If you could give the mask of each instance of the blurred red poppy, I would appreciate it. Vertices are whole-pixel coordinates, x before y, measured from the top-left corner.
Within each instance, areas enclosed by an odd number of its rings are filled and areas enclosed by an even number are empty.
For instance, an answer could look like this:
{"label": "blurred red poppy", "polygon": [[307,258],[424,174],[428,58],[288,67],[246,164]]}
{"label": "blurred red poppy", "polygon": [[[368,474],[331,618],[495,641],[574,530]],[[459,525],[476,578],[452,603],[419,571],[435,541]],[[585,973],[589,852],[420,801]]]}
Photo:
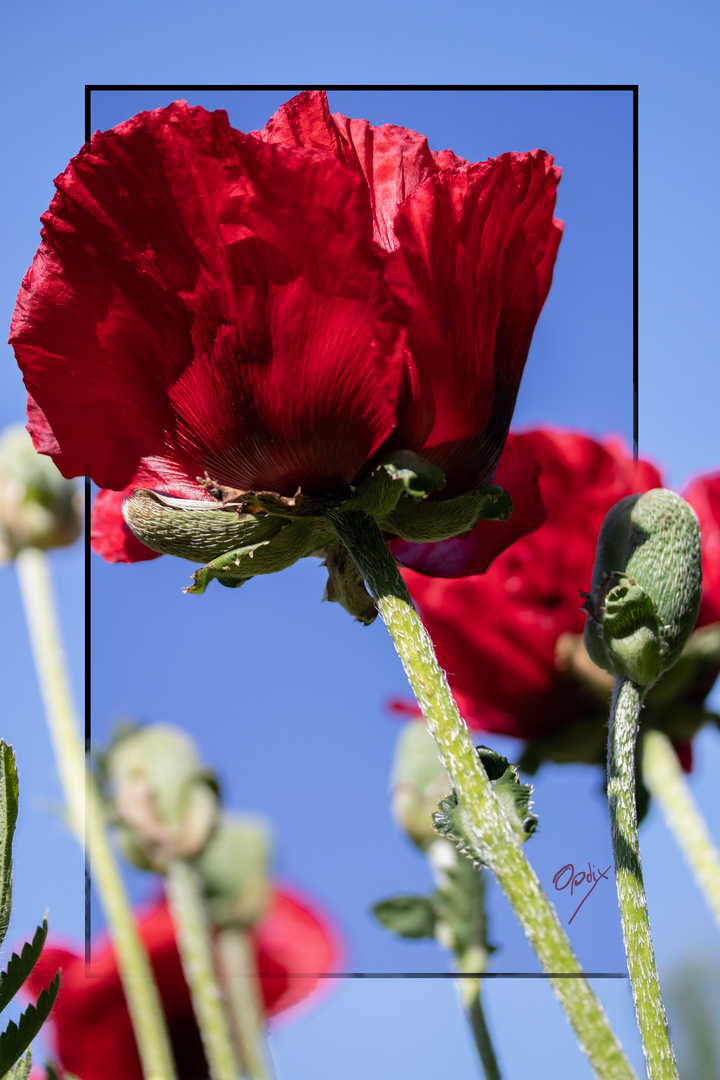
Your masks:
{"label": "blurred red poppy", "polygon": [[[144,487],[181,497],[210,500],[197,477],[237,490],[316,494],[343,493],[390,451],[412,450],[444,470],[443,500],[494,481],[534,328],[550,286],[563,224],[552,216],[560,171],[540,149],[470,164],[449,151],[431,152],[423,135],[330,114],[324,93],[306,91],[283,106],[262,131],[244,135],[230,128],[226,114],[178,103],[139,115],[92,139],[56,181],[57,192],[43,220],[42,243],[20,289],[10,334],[29,394],[28,425],[38,450],[52,455],[64,476],[89,474],[100,487],[119,492]],[[93,528],[93,546],[112,561],[153,557],[130,539],[113,496],[99,503]],[[531,479],[513,514],[515,535],[536,526],[542,511]],[[533,477],[534,461],[517,466]]]}
{"label": "blurred red poppy", "polygon": [[[69,949],[47,944],[26,984],[27,991],[37,993],[58,968],[62,968],[61,988],[49,1022],[55,1033],[56,1055],[62,1067],[82,1080],[142,1080],[142,1071],[112,949],[104,935],[87,969],[84,957]],[[336,967],[341,954],[337,938],[325,920],[300,897],[284,889],[275,893],[269,912],[252,930],[263,997],[268,1016],[273,1016],[307,998],[319,983],[317,976]],[[205,1080],[208,1073],[188,990],[181,969],[171,917],[164,900],[138,912],[140,934],[147,948],[161,994],[180,1080]]]}
{"label": "blurred red poppy", "polygon": [[[543,747],[560,760],[595,760],[602,751],[611,679],[591,663],[581,644],[586,616],[581,607],[580,589],[589,589],[599,528],[609,508],[626,495],[663,485],[661,475],[653,465],[641,460],[635,470],[631,456],[617,439],[599,442],[581,434],[552,430],[537,430],[514,436],[516,441],[540,463],[539,485],[547,516],[545,524],[501,554],[484,576],[441,581],[408,570],[403,574],[433,640],[439,658],[468,723],[477,729],[514,736]],[[700,519],[703,547],[704,592],[698,627],[720,621],[720,476],[698,479],[684,493]],[[683,688],[683,702],[700,707],[718,672],[710,663]],[[681,750],[681,758],[689,766],[689,749]],[[647,704],[651,711],[654,699],[651,690]],[[678,733],[679,747],[687,741]]]}

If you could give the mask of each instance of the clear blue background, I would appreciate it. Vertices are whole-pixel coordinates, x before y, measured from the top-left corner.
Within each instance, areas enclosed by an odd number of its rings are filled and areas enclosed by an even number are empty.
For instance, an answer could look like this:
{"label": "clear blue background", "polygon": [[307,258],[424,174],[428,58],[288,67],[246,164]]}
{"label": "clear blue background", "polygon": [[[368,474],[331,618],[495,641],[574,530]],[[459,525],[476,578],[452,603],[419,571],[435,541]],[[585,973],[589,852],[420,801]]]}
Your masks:
{"label": "clear blue background", "polygon": [[[6,19],[10,49],[4,124],[2,305],[7,326],[21,277],[38,244],[38,217],[52,198],[52,181],[83,142],[83,83],[410,83],[640,83],[640,452],[665,465],[669,482],[679,488],[691,474],[720,465],[715,414],[718,390],[716,319],[718,224],[715,206],[717,86],[710,48],[718,27],[708,5],[685,4],[681,16],[662,6],[609,4],[583,13],[571,4],[443,7],[370,3],[360,13],[325,4],[248,6],[216,3],[202,12],[184,4],[128,5],[98,14],[90,5],[35,6],[33,26],[21,11]],[[348,944],[347,968],[368,971],[443,971],[447,959],[432,945],[397,942],[373,924],[366,907],[384,895],[428,886],[424,863],[395,830],[387,805],[387,777],[398,725],[382,711],[388,695],[405,692],[404,677],[382,627],[360,629],[341,610],[319,603],[324,576],[312,559],[283,575],[254,582],[239,594],[217,589],[198,599],[180,593],[192,566],[168,559],[131,568],[106,566],[93,558],[93,734],[98,741],[120,713],[174,721],[197,733],[206,760],[218,769],[231,805],[270,813],[276,830],[278,873],[314,896],[333,914]],[[567,223],[553,287],[536,335],[516,415],[517,425],[550,424],[631,435],[631,328],[630,105],[627,93],[416,93],[331,91],[331,109],[422,130],[435,150],[448,146],[471,160],[541,145],[564,167],[557,212]],[[472,1048],[447,980],[369,980],[340,983],[316,1009],[278,1026],[272,1043],[280,1080],[376,1074],[432,1078],[442,1070],[476,1076]],[[53,930],[82,941],[83,863],[50,803],[60,803],[11,568],[0,575],[5,615],[2,624],[3,734],[17,748],[24,802],[16,846],[16,899],[11,937],[28,934],[48,904]],[[582,1078],[591,1075],[547,986],[541,979],[486,982],[489,1014],[508,1078],[531,1066],[536,1077]],[[661,976],[670,990],[675,970],[697,953],[710,965],[719,953],[716,930],[656,813],[643,827],[643,858]],[[543,827],[527,851],[545,883],[566,860],[608,865],[609,841],[596,770],[547,768],[537,777],[535,803]],[[598,890],[570,929],[587,969],[622,970],[615,898]],[[77,549],[53,556],[68,649],[78,696],[83,681],[82,553]],[[495,971],[537,970],[501,896],[490,898]],[[227,108],[236,127],[258,128],[292,91],[215,95],[204,105]],[[97,95],[93,127],[104,127],[183,94]],[[641,1062],[626,983],[595,983],[639,1071]],[[699,737],[692,786],[712,819],[713,772],[720,764],[718,733]],[[22,418],[25,399],[9,348],[0,371],[0,424]],[[249,687],[244,701],[219,699],[205,673],[213,666]],[[559,914],[569,918],[568,897],[558,894]],[[131,879],[137,897],[147,884]]]}

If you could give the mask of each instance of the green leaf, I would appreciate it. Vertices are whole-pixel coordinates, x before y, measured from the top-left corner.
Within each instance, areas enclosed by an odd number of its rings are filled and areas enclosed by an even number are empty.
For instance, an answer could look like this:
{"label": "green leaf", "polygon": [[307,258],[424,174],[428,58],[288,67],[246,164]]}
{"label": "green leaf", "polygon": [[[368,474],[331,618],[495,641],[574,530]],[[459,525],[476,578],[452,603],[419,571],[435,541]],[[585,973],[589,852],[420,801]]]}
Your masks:
{"label": "green leaf", "polygon": [[31,943],[24,943],[20,955],[13,953],[5,971],[0,973],[0,1012],[6,1008],[33,968],[42,950],[47,933],[48,925],[45,917],[42,924],[37,929]]}
{"label": "green leaf", "polygon": [[20,1018],[18,1025],[12,1020],[0,1037],[0,1075],[4,1075],[19,1059],[39,1032],[50,1012],[60,987],[60,973],[58,972],[47,989],[42,990],[35,1005],[29,1005]]}
{"label": "green leaf", "polygon": [[18,810],[18,778],[13,749],[0,739],[0,946],[7,932],[10,916],[12,899],[12,843]]}
{"label": "green leaf", "polygon": [[[25,1056],[16,1066],[5,1073],[2,1080],[25,1080],[29,1077],[32,1066],[32,1055],[29,1048]],[[55,1080],[59,1080],[56,1075]]]}
{"label": "green leaf", "polygon": [[371,908],[379,922],[388,929],[405,938],[416,939],[434,937],[437,918],[432,898],[420,896],[400,895],[376,904]]}
{"label": "green leaf", "polygon": [[[32,1066],[32,1055],[29,1048],[25,1056],[16,1066],[5,1073],[3,1080],[25,1080],[29,1077]],[[57,1080],[57,1073],[54,1078]]]}
{"label": "green leaf", "polygon": [[[477,746],[476,751],[504,812],[520,841],[524,842],[536,831],[538,819],[529,812],[532,787],[520,783],[516,767],[510,764],[507,759],[487,747]],[[438,833],[455,843],[459,851],[466,855],[478,869],[485,864],[485,858],[475,842],[473,828],[453,789],[450,795],[439,802],[437,812],[433,814],[433,823]]]}

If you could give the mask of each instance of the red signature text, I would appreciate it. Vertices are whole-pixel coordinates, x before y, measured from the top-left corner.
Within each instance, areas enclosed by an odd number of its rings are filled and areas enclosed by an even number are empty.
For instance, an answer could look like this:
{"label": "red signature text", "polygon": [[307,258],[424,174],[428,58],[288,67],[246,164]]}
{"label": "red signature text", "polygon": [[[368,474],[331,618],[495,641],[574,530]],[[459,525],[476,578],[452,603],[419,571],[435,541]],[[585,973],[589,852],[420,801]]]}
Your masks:
{"label": "red signature text", "polygon": [[555,873],[553,881],[556,890],[560,891],[570,887],[570,896],[574,895],[574,890],[583,884],[590,885],[575,911],[569,920],[568,925],[572,922],[582,906],[594,890],[601,879],[608,880],[607,876],[611,867],[609,866],[603,871],[598,868],[593,868],[588,861],[587,872],[580,870],[577,874],[572,863],[567,864]]}

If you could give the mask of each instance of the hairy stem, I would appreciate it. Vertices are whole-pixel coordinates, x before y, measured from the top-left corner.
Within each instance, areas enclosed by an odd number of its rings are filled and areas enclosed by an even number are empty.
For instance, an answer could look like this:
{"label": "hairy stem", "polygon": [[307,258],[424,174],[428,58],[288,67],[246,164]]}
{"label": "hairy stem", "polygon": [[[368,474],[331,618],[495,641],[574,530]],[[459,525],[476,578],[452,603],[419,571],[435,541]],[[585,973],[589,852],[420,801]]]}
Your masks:
{"label": "hairy stem", "polygon": [[[487,923],[485,911],[485,872],[476,870],[451,842],[439,837],[427,850],[427,856],[433,871],[441,904],[436,936],[440,944],[452,950],[458,972],[472,972],[476,977],[458,978],[456,985],[458,996],[469,1023],[486,1080],[501,1080],[501,1074],[482,1006],[482,986],[477,974],[486,971],[488,960],[487,937]],[[455,912],[466,911],[465,925],[459,934],[453,926],[452,919],[443,917],[445,907]]]}
{"label": "hairy stem", "polygon": [[167,896],[175,928],[184,975],[190,991],[194,1010],[212,1080],[237,1080],[239,1071],[236,1061],[222,994],[219,987],[213,962],[209,922],[206,912],[202,883],[197,872],[187,860],[175,859],[170,862],[166,875]]}
{"label": "hairy stem", "polygon": [[218,947],[220,966],[226,990],[231,1020],[239,1048],[244,1074],[251,1080],[272,1080],[273,1069],[264,1041],[264,1007],[257,974],[255,951],[249,933],[238,927],[225,927],[218,932]]}
{"label": "hairy stem", "polygon": [[158,991],[147,954],[140,939],[122,878],[106,835],[103,805],[85,762],[85,756],[79,733],[79,724],[66,671],[47,557],[38,549],[26,548],[17,555],[16,564],[40,689],[71,826],[91,863],[93,883],[104,911],[137,1044],[145,1080],[178,1080]]}
{"label": "hairy stem", "polygon": [[[366,514],[357,511],[334,514],[332,520],[339,537],[357,564],[386,624],[459,799],[471,820],[475,840],[486,864],[494,872],[546,973],[570,973],[581,976],[582,970],[556,914],[525,857],[509,821],[502,812],[489,781],[480,764],[467,728],[461,717],[430,640],[414,608],[407,589],[375,521]],[[635,1077],[601,1005],[584,977],[549,979],[553,989],[563,1007],[582,1048],[600,1080]]]}
{"label": "hairy stem", "polygon": [[635,749],[643,692],[633,681],[624,677],[617,677],[612,701],[608,747],[608,796],[618,896],[629,971],[637,1019],[650,1080],[679,1080],[661,995],[651,935],[640,859],[635,790]]}
{"label": "hairy stem", "polygon": [[706,823],[692,795],[670,740],[662,732],[650,730],[644,735],[642,767],[644,780],[652,796],[659,805],[668,827],[674,836],[719,926],[720,922],[720,855],[714,844]]}

